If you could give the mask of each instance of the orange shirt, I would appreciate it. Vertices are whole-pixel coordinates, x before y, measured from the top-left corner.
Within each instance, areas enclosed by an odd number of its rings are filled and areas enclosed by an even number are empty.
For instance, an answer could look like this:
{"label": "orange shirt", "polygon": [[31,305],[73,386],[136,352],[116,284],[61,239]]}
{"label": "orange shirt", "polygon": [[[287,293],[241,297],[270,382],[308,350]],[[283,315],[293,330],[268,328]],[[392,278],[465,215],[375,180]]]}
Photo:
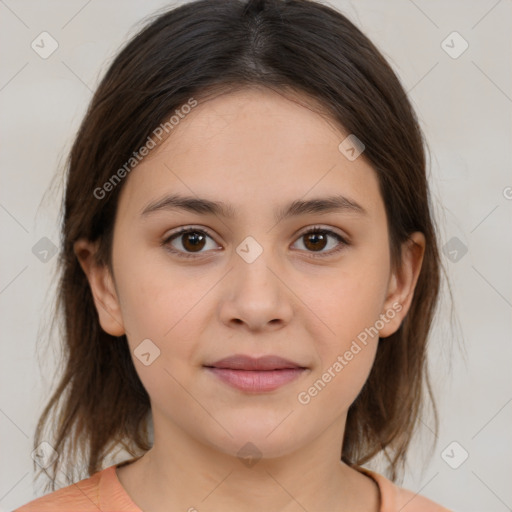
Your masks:
{"label": "orange shirt", "polygon": [[[117,478],[116,469],[117,465],[113,465],[96,473],[90,477],[36,499],[18,508],[12,512],[143,512],[133,502]],[[401,489],[383,476],[366,469],[357,468],[375,480],[379,486],[381,498],[380,512],[451,512],[424,497],[407,490]]]}

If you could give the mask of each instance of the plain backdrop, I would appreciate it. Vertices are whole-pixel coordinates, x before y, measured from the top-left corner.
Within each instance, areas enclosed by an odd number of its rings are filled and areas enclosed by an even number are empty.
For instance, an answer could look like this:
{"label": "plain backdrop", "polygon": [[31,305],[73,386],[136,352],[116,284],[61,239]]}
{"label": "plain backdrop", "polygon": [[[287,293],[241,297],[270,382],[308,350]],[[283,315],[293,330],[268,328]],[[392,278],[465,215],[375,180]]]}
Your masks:
{"label": "plain backdrop", "polygon": [[[341,0],[328,3],[348,16],[379,47],[400,78],[418,115],[430,148],[430,179],[440,231],[443,261],[449,273],[453,294],[454,319],[449,319],[452,305],[444,288],[442,305],[432,337],[430,357],[441,422],[435,449],[431,450],[432,418],[422,417],[422,427],[413,445],[406,478],[401,484],[459,512],[500,512],[512,509],[512,351],[511,340],[512,276],[511,73],[512,1],[494,0],[428,2],[420,0],[362,0],[350,2]],[[35,424],[56,371],[51,351],[43,356],[41,366],[36,355],[36,341],[44,336],[52,299],[51,288],[57,259],[50,249],[59,243],[59,211],[63,187],[48,189],[56,173],[62,173],[62,164],[94,89],[120,45],[140,28],[142,19],[163,7],[177,5],[159,0],[93,0],[49,1],[0,0],[0,53],[1,170],[0,213],[1,239],[0,294],[2,349],[0,360],[0,511],[11,510],[42,494],[33,481],[31,452]],[[31,45],[45,36],[47,52],[53,41],[41,32],[47,32],[59,47],[45,59]]]}

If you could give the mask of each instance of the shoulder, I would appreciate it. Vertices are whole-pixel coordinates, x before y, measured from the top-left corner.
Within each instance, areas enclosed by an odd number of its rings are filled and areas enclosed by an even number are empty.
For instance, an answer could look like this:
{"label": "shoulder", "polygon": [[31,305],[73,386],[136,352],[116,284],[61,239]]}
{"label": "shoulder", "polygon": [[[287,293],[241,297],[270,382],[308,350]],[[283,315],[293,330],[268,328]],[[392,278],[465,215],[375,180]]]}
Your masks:
{"label": "shoulder", "polygon": [[365,468],[357,468],[375,480],[378,484],[381,496],[381,507],[379,512],[451,512],[450,510],[419,494],[399,487],[391,481],[382,475],[369,470]]}
{"label": "shoulder", "polygon": [[96,512],[100,509],[99,496],[100,483],[103,476],[112,468],[108,468],[95,474],[90,477],[35,499],[16,509],[12,512],[60,512],[73,510],[73,512]]}

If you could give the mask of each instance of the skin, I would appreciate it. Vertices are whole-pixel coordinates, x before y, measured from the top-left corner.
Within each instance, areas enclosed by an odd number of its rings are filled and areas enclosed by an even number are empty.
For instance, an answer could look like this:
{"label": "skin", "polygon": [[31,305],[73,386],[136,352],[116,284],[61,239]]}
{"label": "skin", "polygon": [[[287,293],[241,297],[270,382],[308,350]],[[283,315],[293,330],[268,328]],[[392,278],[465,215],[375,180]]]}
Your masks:
{"label": "skin", "polygon": [[[337,148],[347,134],[327,118],[291,98],[265,89],[251,87],[201,102],[173,129],[172,134],[131,172],[120,195],[113,239],[113,274],[94,260],[95,245],[83,239],[76,242],[75,252],[89,281],[103,330],[117,337],[126,333],[136,370],[151,399],[155,444],[140,460],[116,470],[119,480],[137,506],[146,511],[190,510],[211,511],[321,511],[325,510],[378,511],[379,489],[371,478],[339,461],[347,412],[369,375],[379,341],[376,335],[306,406],[298,402],[298,394],[308,389],[351,345],[353,339],[398,303],[403,307],[378,331],[381,339],[395,332],[408,311],[423,258],[425,243],[422,233],[410,234],[415,243],[404,244],[402,268],[392,271],[386,215],[375,172],[362,156],[351,162]],[[309,368],[297,379],[271,392],[250,393],[231,388],[202,366],[233,354],[276,354]],[[232,219],[177,210],[163,210],[140,216],[145,206],[171,192],[230,203],[236,216]],[[302,214],[275,223],[274,210],[298,199],[319,198],[339,193],[362,205],[367,214],[348,211]],[[179,251],[192,253],[193,258],[179,258],[160,243],[183,226],[208,230],[205,247],[194,253],[183,234],[167,244]],[[344,236],[351,243],[334,253],[340,242],[331,234],[325,247],[314,250],[302,233],[316,225]],[[160,356],[146,367],[132,352],[148,337],[160,350]],[[250,264],[235,251],[247,236],[253,237],[264,251]],[[262,458],[249,468],[236,455],[248,441],[258,448]]]}

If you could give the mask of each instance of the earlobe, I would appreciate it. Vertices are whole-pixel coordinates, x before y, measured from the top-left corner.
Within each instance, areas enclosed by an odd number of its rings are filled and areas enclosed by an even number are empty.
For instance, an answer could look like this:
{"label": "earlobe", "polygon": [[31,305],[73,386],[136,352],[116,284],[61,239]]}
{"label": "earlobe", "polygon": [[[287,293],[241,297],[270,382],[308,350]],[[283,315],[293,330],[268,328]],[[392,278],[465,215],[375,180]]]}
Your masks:
{"label": "earlobe", "polygon": [[85,239],[78,239],[74,245],[74,252],[87,278],[92,293],[100,324],[104,331],[113,336],[122,336],[125,332],[119,302],[112,277],[107,265],[98,263],[96,257],[97,243],[93,243]]}
{"label": "earlobe", "polygon": [[388,319],[384,327],[379,332],[379,338],[386,338],[398,330],[410,307],[413,298],[416,285],[422,266],[426,243],[423,233],[419,232],[415,232],[410,235],[408,240],[403,243],[402,248],[402,260],[400,268],[393,272],[389,282],[388,293],[385,301],[383,314]]}

